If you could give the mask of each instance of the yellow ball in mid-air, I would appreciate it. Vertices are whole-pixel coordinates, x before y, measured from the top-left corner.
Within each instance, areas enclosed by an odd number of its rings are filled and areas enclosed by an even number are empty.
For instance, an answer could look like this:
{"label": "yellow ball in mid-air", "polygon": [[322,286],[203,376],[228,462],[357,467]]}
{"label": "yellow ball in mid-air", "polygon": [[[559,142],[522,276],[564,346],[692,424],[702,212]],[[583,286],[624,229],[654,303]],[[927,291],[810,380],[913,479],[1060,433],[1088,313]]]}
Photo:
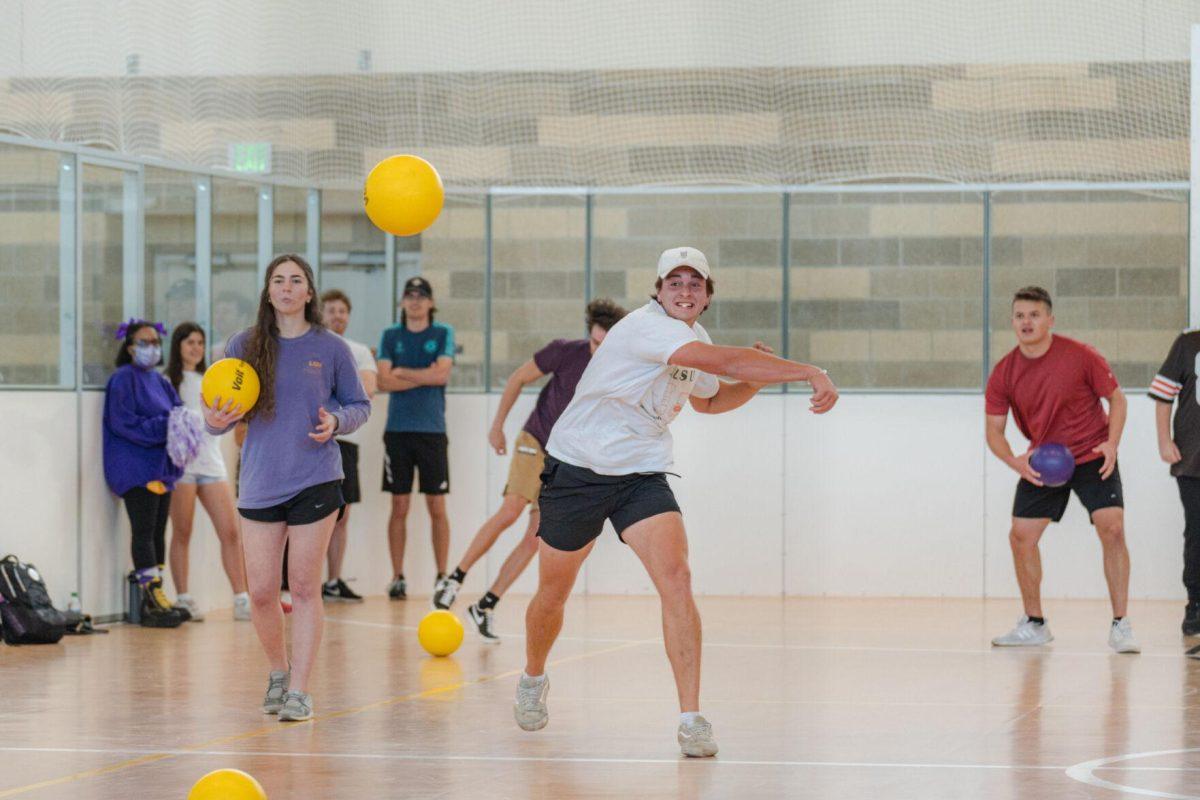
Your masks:
{"label": "yellow ball in mid-air", "polygon": [[256,404],[261,388],[259,376],[249,363],[235,358],[224,358],[213,363],[204,373],[201,385],[201,392],[204,403],[210,408],[216,398],[220,398],[222,409],[230,399],[244,411],[248,411]]}
{"label": "yellow ball in mid-air", "polygon": [[388,157],[376,165],[367,176],[364,187],[364,208],[371,221],[382,230],[397,236],[411,236],[422,232],[436,220],[444,204],[444,188],[439,174],[431,164],[418,156],[405,154]]}
{"label": "yellow ball in mid-air", "polygon": [[267,800],[267,795],[262,787],[254,777],[243,771],[228,768],[213,771],[199,779],[188,794],[187,800]]}
{"label": "yellow ball in mid-air", "polygon": [[431,612],[422,619],[418,627],[418,639],[422,647],[433,656],[446,656],[456,651],[461,644],[464,636],[464,628],[459,619],[450,611],[438,609]]}

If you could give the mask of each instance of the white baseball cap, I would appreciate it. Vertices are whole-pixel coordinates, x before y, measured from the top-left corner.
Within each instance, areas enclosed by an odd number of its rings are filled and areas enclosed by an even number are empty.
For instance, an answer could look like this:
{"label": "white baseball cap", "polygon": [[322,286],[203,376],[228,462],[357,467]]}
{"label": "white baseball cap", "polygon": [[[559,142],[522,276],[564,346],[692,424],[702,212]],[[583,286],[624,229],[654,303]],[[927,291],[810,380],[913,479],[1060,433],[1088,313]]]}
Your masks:
{"label": "white baseball cap", "polygon": [[685,246],[667,249],[660,255],[657,268],[657,274],[660,279],[664,279],[675,269],[682,267],[690,267],[707,280],[711,277],[709,264],[704,254],[695,248]]}

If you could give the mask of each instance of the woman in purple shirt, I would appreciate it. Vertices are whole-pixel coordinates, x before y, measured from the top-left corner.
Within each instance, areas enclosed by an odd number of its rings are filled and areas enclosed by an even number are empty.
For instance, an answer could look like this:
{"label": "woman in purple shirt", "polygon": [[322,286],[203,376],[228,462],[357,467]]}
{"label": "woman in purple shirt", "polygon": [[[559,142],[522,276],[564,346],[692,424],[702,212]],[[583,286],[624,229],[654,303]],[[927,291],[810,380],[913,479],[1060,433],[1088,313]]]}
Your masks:
{"label": "woman in purple shirt", "polygon": [[[253,621],[271,668],[263,710],[285,721],[302,721],[313,717],[313,700],[306,690],[322,634],[321,574],[336,515],[344,505],[340,485],[343,476],[340,453],[333,434],[351,433],[365,422],[371,410],[352,355],[345,341],[323,328],[312,269],[300,255],[279,255],[268,266],[255,326],[230,338],[225,355],[247,361],[259,375],[262,389],[257,403],[248,413],[219,397],[203,411],[211,434],[226,433],[243,415],[249,424],[243,449],[238,498]],[[284,620],[278,597],[285,542],[289,543],[288,579],[293,603],[292,658],[289,666],[284,635]]]}
{"label": "woman in purple shirt", "polygon": [[103,417],[103,462],[106,481],[113,492],[123,498],[131,525],[131,547],[135,578],[141,590],[140,623],[146,627],[176,628],[189,617],[184,610],[173,609],[163,590],[160,566],[165,560],[165,531],[172,489],[183,471],[172,462],[167,453],[168,419],[173,408],[182,404],[174,388],[155,368],[161,360],[161,324],[132,319],[119,327],[117,336],[124,340],[116,358],[116,370],[107,381]]}

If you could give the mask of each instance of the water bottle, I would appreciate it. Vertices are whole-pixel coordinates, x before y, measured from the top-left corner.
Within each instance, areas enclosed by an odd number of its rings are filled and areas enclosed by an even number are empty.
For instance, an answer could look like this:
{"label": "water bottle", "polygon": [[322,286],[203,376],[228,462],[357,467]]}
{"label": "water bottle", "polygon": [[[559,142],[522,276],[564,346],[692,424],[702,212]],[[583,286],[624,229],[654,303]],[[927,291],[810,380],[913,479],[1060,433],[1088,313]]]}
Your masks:
{"label": "water bottle", "polygon": [[72,592],[67,607],[68,612],[81,613],[82,609],[78,594],[77,592]]}

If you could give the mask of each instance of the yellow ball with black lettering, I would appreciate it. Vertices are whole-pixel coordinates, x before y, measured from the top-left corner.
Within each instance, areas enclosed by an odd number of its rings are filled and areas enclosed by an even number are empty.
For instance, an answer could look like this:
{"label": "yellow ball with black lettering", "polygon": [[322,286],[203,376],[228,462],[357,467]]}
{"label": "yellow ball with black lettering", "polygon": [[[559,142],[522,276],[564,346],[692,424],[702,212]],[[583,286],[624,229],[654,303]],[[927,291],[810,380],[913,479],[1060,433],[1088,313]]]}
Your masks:
{"label": "yellow ball with black lettering", "polygon": [[250,364],[242,360],[234,358],[224,358],[215,362],[206,370],[202,379],[201,392],[205,405],[211,407],[215,399],[220,398],[222,409],[231,398],[235,405],[241,405],[243,412],[248,411],[256,404],[261,388],[259,376]]}
{"label": "yellow ball with black lettering", "polygon": [[433,656],[447,656],[456,651],[461,644],[464,636],[464,628],[459,619],[449,610],[433,610],[422,619],[418,627],[418,639],[422,647]]}
{"label": "yellow ball with black lettering", "polygon": [[363,200],[367,216],[379,229],[397,236],[413,236],[428,228],[439,215],[444,203],[444,188],[439,174],[431,164],[418,156],[405,154],[389,157],[378,163],[370,172],[365,180]]}
{"label": "yellow ball with black lettering", "polygon": [[262,786],[254,777],[240,770],[227,768],[211,772],[201,778],[192,788],[188,795],[188,800],[267,800],[267,795]]}

